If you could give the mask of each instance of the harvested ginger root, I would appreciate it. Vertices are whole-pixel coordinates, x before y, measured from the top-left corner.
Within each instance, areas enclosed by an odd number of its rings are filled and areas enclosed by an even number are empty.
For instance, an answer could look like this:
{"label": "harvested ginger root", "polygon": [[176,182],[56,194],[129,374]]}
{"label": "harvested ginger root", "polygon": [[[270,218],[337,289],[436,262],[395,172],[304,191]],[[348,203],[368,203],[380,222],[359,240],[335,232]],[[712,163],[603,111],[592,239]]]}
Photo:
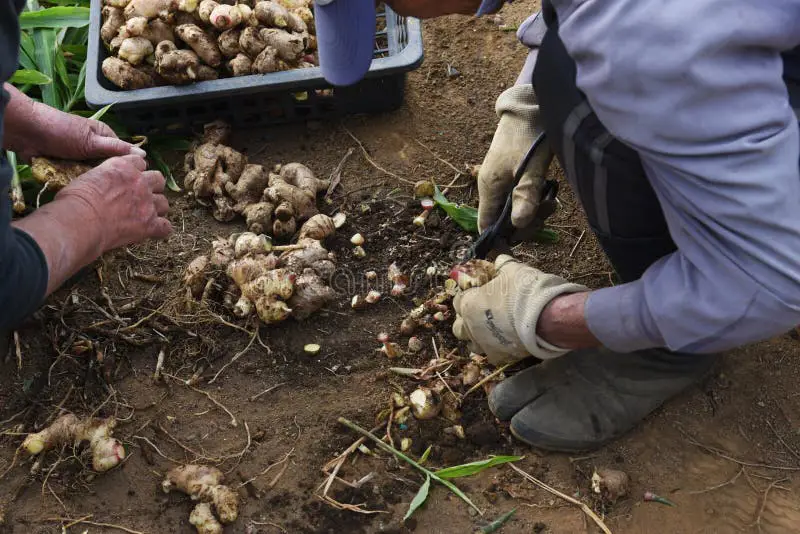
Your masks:
{"label": "harvested ginger root", "polygon": [[[189,309],[199,297],[202,304],[206,286],[223,272],[227,277],[229,290],[223,296],[223,303],[236,317],[245,318],[255,314],[266,324],[281,322],[291,316],[298,320],[304,320],[333,300],[336,294],[327,284],[335,269],[334,256],[316,239],[307,236],[294,245],[274,245],[268,236],[246,232],[213,241],[210,254],[201,256],[190,262],[184,273],[184,289]],[[301,235],[313,235],[324,238],[336,230],[332,219],[326,215],[319,214],[308,221],[301,229]]]}
{"label": "harvested ginger root", "polygon": [[[223,485],[224,475],[218,468],[195,464],[189,464],[174,468],[168,472],[162,484],[162,489],[166,494],[173,490],[178,490],[190,496],[193,501],[200,501],[191,514],[190,521],[197,529],[199,534],[214,534],[222,532],[222,528],[219,522],[227,524],[235,521],[238,516],[239,496],[230,486]],[[211,506],[216,514],[212,513]]]}
{"label": "harvested ginger root", "polygon": [[[292,163],[278,167],[271,173],[261,165],[248,163],[246,156],[224,144],[227,136],[219,137],[212,128],[206,133],[193,150],[187,154],[184,166],[186,174],[184,184],[200,204],[214,206],[213,216],[222,222],[229,222],[238,215],[244,217],[251,232],[270,235],[277,240],[289,241],[304,222],[317,216],[316,196],[329,187],[329,181],[317,179],[309,168],[299,163]],[[170,48],[170,43],[161,43],[156,49],[157,69],[163,65],[159,61],[160,48]],[[315,236],[330,231],[323,229],[316,229]],[[171,54],[187,53],[185,50],[171,50]],[[314,219],[314,224],[320,223],[320,219]]]}
{"label": "harvested ginger root", "polygon": [[119,464],[126,456],[123,445],[116,439],[111,436],[116,423],[113,417],[106,419],[91,418],[80,421],[75,415],[65,414],[57,419],[48,427],[37,433],[28,435],[21,447],[32,456],[67,445],[77,445],[88,440],[92,455],[92,468],[98,472],[105,472]]}
{"label": "harvested ginger root", "polygon": [[34,179],[38,182],[43,185],[47,184],[48,190],[57,191],[68,185],[72,181],[81,175],[89,171],[92,167],[88,164],[80,162],[40,157],[33,157],[31,161],[31,172]]}

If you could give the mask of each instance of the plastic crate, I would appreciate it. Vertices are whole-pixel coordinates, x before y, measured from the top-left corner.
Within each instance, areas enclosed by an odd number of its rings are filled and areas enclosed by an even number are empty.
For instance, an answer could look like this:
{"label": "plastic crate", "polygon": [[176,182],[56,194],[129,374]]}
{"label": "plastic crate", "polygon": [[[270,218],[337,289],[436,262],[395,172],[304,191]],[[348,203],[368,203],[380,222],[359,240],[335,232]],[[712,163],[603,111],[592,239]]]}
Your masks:
{"label": "plastic crate", "polygon": [[420,20],[400,16],[387,7],[379,7],[377,19],[374,59],[364,80],[352,86],[333,88],[323,77],[319,67],[206,81],[184,86],[168,86],[126,91],[119,90],[103,76],[100,65],[108,53],[100,38],[102,0],[92,0],[85,97],[89,106],[96,109],[112,104],[116,118],[134,134],[183,133],[216,119],[222,119],[241,127],[255,127],[309,120],[330,120],[349,114],[386,112],[399,108],[404,101],[406,73],[419,67],[424,59]]}

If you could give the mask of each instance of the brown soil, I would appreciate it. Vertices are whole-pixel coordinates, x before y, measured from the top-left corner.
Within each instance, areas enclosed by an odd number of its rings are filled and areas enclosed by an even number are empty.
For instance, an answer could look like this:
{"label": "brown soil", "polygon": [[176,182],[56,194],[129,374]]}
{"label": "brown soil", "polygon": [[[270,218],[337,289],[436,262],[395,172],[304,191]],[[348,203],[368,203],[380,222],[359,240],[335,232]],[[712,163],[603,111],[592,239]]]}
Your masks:
{"label": "brown soil", "polygon": [[[178,326],[154,311],[175,294],[183,267],[216,236],[241,230],[241,223],[221,225],[187,199],[175,195],[171,217],[178,231],[165,243],[150,243],[108,255],[84,279],[54,295],[20,333],[21,370],[12,346],[0,379],[0,470],[10,463],[22,433],[40,427],[60,406],[82,416],[94,412],[122,419],[117,431],[130,456],[123,466],[103,475],[93,476],[69,450],[45,454],[37,474],[30,475],[31,461],[22,461],[0,481],[0,531],[27,533],[62,532],[57,518],[83,518],[148,533],[189,533],[190,501],[180,494],[161,494],[159,480],[172,464],[139,438],[148,438],[163,455],[180,461],[245,453],[222,464],[232,485],[256,478],[240,491],[243,501],[240,517],[226,532],[471,532],[514,507],[518,511],[501,532],[598,532],[597,528],[575,507],[531,485],[505,466],[456,482],[485,514],[480,517],[442,487],[433,487],[427,504],[404,524],[401,520],[422,479],[414,470],[383,454],[373,457],[358,453],[341,468],[340,477],[352,483],[371,473],[373,477],[356,489],[336,481],[330,494],[339,501],[380,512],[371,516],[334,508],[317,497],[324,466],[358,437],[336,422],[341,415],[370,429],[395,386],[410,391],[413,381],[387,374],[388,360],[375,351],[378,331],[395,331],[411,299],[385,299],[366,313],[349,310],[349,297],[364,290],[364,270],[384,271],[391,260],[418,274],[435,262],[448,266],[463,234],[448,220],[439,218],[422,233],[409,223],[418,211],[407,186],[368,163],[344,127],[360,139],[379,166],[410,180],[430,178],[446,185],[456,173],[417,141],[460,169],[481,162],[496,124],[492,105],[501,91],[513,83],[525,53],[512,34],[489,22],[454,17],[425,24],[427,58],[424,66],[409,77],[407,106],[391,115],[349,118],[343,125],[311,124],[272,130],[239,132],[233,144],[264,164],[301,160],[326,177],[351,147],[357,148],[344,167],[342,186],[326,210],[343,209],[350,214],[347,226],[329,245],[340,257],[336,304],[302,324],[293,321],[259,331],[268,351],[257,342],[211,386],[206,381],[250,342],[249,334],[213,321]],[[797,472],[800,468],[800,399],[794,390],[800,375],[799,342],[787,336],[728,353],[713,376],[666,405],[630,434],[587,458],[538,453],[515,442],[487,411],[484,393],[474,394],[463,408],[464,441],[443,433],[447,421],[410,422],[408,430],[394,430],[394,438],[411,437],[414,457],[432,444],[431,466],[449,466],[498,454],[525,454],[518,466],[552,486],[588,502],[615,532],[797,532],[800,519]],[[564,206],[551,221],[562,238],[557,245],[526,247],[517,254],[544,269],[597,288],[612,282],[609,270],[568,190],[560,195]],[[588,484],[594,467],[624,469],[632,478],[631,494],[611,506],[593,500]],[[152,378],[158,351],[165,348],[167,373],[185,379],[202,367],[205,380],[197,385],[233,412],[238,426],[204,395],[172,380],[156,384]],[[101,291],[104,286],[117,309],[136,301],[136,309],[119,314],[141,326],[122,336]],[[440,350],[466,352],[442,325],[432,336]],[[347,238],[358,230],[366,237],[367,259],[352,259]],[[531,2],[517,2],[502,14],[507,24],[518,24],[532,8]],[[476,203],[471,178],[464,175],[450,195]],[[430,349],[392,365],[418,367],[434,356]],[[675,508],[641,500],[648,489],[677,503]],[[85,524],[70,527],[68,532],[120,532],[111,527]],[[82,354],[71,348],[78,340],[91,340],[95,348]],[[302,351],[307,342],[321,343],[322,351],[313,358]],[[413,286],[415,297],[428,293],[423,276]],[[279,383],[283,385],[252,403],[249,397]],[[156,275],[156,283],[139,280],[136,273]],[[261,474],[291,451],[289,461]],[[447,64],[459,70],[461,76],[447,77]],[[95,349],[103,350],[103,363],[97,362]]]}

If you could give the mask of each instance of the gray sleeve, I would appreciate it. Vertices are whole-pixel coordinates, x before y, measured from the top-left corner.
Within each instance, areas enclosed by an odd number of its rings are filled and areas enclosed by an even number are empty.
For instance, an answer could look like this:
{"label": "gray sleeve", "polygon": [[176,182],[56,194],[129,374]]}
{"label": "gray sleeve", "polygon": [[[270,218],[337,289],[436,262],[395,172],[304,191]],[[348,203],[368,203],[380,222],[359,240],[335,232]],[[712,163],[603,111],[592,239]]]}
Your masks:
{"label": "gray sleeve", "polygon": [[559,13],[561,38],[577,64],[578,84],[602,122],[616,136],[637,150],[662,207],[678,251],[654,263],[639,281],[593,292],[587,303],[586,317],[590,330],[608,347],[624,352],[661,345],[676,350],[701,353],[723,350],[783,333],[800,322],[800,133],[782,81],[781,51],[793,48],[800,40],[800,3],[740,0],[677,0],[667,4],[654,0],[611,0],[602,3],[586,2]]}
{"label": "gray sleeve", "polygon": [[520,27],[517,32],[517,36],[521,43],[530,49],[528,56],[521,72],[516,80],[515,85],[531,84],[535,65],[538,55],[538,51],[547,29],[541,11],[527,18]]}

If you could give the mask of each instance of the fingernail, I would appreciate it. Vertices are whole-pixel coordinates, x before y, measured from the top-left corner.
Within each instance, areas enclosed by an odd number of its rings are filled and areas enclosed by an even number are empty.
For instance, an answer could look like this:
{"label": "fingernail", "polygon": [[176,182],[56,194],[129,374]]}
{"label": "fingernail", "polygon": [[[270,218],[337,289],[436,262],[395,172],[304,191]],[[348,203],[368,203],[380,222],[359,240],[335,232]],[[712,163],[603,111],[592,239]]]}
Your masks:
{"label": "fingernail", "polygon": [[131,145],[130,154],[144,158],[145,158],[147,154],[145,150],[144,150],[139,147]]}

